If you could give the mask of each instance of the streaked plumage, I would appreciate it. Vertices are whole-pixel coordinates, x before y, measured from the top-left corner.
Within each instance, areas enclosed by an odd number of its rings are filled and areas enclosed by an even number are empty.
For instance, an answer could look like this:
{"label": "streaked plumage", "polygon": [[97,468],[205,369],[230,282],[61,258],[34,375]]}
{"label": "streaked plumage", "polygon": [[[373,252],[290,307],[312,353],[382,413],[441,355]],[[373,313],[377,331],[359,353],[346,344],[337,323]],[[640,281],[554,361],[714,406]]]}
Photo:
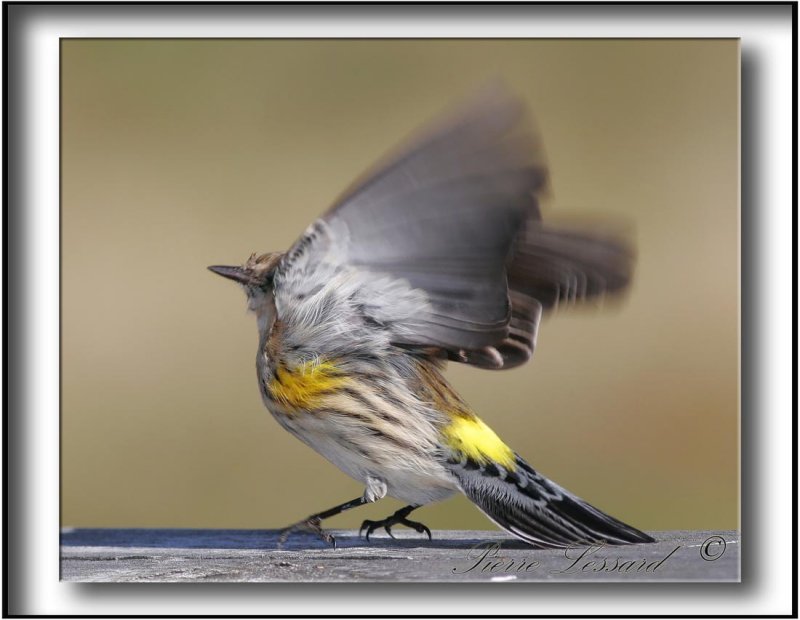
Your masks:
{"label": "streaked plumage", "polygon": [[[540,146],[519,100],[494,87],[445,117],[354,184],[287,252],[253,256],[241,267],[211,267],[215,271],[243,284],[259,325],[257,372],[263,402],[284,428],[367,487],[362,502],[392,496],[410,505],[379,526],[404,523],[425,532],[425,527],[405,518],[414,507],[441,500],[461,490],[497,524],[526,541],[547,547],[606,540],[610,543],[648,542],[652,538],[602,513],[535,472],[462,401],[441,374],[447,359],[489,369],[513,368],[527,361],[533,353],[541,314],[554,306],[624,289],[630,279],[633,253],[620,239],[545,227],[540,220],[539,199],[547,187],[547,171]],[[306,524],[317,530],[321,519],[359,504],[356,500],[309,518]]]}

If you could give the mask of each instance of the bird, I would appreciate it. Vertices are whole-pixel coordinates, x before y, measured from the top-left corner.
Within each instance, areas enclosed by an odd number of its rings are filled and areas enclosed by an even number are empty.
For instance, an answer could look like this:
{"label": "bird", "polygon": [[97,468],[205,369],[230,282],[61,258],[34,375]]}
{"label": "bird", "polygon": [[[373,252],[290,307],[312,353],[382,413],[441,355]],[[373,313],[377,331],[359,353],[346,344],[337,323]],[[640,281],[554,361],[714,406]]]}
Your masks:
{"label": "bird", "polygon": [[394,526],[403,525],[431,538],[430,528],[408,516],[415,509],[463,492],[495,525],[536,548],[560,548],[601,543],[617,545],[654,542],[651,536],[605,513],[539,473],[497,435],[459,395],[443,375],[449,361],[497,372],[523,365],[534,353],[541,316],[558,307],[621,292],[629,285],[635,260],[633,247],[621,236],[545,225],[540,205],[549,192],[549,174],[541,139],[524,100],[504,86],[495,84],[473,93],[424,126],[352,184],[287,250],[253,254],[241,265],[212,265],[208,269],[241,285],[259,328],[256,369],[261,399],[279,425],[365,487],[361,496],[310,516],[281,530],[280,543],[296,532],[310,532],[335,547],[336,537],[321,527],[324,519],[389,496],[407,505],[382,520],[364,520],[359,531],[367,537],[382,527],[390,537]]}

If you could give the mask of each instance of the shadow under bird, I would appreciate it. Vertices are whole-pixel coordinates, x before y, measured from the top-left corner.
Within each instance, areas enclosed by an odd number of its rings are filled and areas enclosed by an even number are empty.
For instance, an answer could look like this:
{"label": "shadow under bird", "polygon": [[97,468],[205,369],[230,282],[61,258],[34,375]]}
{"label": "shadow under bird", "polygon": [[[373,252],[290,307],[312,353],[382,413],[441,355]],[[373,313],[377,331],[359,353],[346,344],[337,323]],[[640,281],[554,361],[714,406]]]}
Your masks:
{"label": "shadow under bird", "polygon": [[389,495],[409,504],[381,521],[364,521],[367,539],[374,530],[402,524],[431,537],[428,527],[407,517],[414,509],[461,491],[500,527],[534,546],[555,547],[595,543],[622,544],[654,542],[650,536],[608,515],[538,473],[484,423],[454,391],[442,374],[447,360],[500,371],[526,363],[533,354],[541,315],[552,307],[623,290],[630,280],[634,255],[622,239],[542,225],[538,202],[547,190],[547,170],[538,138],[519,100],[499,87],[481,92],[428,127],[358,181],[286,251],[251,256],[242,266],[213,266],[208,269],[242,285],[258,325],[257,377],[263,402],[281,426],[366,487],[362,496],[311,516],[283,531],[282,541],[294,530],[310,530],[334,545],[336,540],[320,526],[324,519]]}

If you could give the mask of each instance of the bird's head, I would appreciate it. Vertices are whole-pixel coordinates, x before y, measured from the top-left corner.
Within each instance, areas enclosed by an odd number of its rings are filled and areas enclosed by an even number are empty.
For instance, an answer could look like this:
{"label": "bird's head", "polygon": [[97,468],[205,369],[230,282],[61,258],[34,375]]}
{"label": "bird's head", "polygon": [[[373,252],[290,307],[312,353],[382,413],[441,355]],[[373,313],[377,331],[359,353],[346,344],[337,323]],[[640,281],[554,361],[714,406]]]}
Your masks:
{"label": "bird's head", "polygon": [[242,266],[225,266],[221,265],[209,266],[209,270],[223,277],[233,280],[242,286],[248,298],[248,308],[259,316],[272,314],[271,310],[274,306],[273,289],[273,277],[277,266],[283,254],[282,252],[273,252],[264,254],[252,254]]}

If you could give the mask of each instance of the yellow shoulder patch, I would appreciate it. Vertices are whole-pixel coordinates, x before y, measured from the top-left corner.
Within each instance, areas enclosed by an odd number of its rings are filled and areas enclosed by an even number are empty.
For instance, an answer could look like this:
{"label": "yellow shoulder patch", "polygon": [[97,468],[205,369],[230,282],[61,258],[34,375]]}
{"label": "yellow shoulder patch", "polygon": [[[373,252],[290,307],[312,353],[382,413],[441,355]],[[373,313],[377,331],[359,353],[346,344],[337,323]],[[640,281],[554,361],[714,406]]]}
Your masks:
{"label": "yellow shoulder patch", "polygon": [[515,454],[495,433],[492,429],[476,416],[464,417],[459,416],[454,418],[443,430],[443,437],[448,446],[454,450],[483,465],[490,461],[498,464],[510,471],[515,471]]}
{"label": "yellow shoulder patch", "polygon": [[290,369],[280,365],[276,370],[274,376],[267,387],[273,399],[290,408],[300,410],[312,410],[318,407],[323,396],[344,387],[348,381],[347,377],[343,376],[333,362],[327,361],[309,361]]}

